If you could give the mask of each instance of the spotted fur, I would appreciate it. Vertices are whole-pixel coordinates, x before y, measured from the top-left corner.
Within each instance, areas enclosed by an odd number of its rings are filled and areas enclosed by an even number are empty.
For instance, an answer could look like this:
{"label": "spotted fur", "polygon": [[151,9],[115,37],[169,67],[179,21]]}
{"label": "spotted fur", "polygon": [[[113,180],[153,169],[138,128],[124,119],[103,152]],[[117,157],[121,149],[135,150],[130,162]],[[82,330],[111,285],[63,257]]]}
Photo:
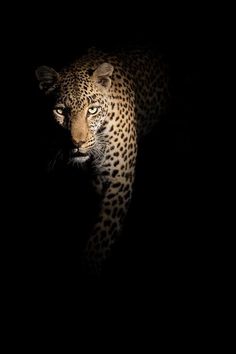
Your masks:
{"label": "spotted fur", "polygon": [[134,51],[129,53],[107,54],[92,50],[69,66],[57,73],[54,69],[43,66],[36,69],[36,74],[40,87],[47,95],[53,95],[55,100],[54,115],[59,124],[69,131],[72,145],[69,158],[70,161],[79,165],[89,162],[94,170],[94,184],[102,198],[100,212],[84,251],[87,264],[94,272],[100,272],[103,262],[110,254],[112,246],[120,233],[130,203],[135,173],[138,140],[149,131],[166,110],[168,94],[166,67],[161,58],[157,58],[146,52]]}

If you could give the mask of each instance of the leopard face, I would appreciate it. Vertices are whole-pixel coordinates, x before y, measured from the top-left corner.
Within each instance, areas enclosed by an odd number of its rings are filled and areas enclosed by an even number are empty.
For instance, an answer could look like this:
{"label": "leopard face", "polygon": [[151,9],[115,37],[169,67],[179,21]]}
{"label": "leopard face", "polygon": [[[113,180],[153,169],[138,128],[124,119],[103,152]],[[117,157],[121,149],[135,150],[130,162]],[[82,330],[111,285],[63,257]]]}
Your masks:
{"label": "leopard face", "polygon": [[41,81],[42,88],[46,90],[46,93],[50,93],[54,97],[53,114],[55,120],[64,128],[69,131],[71,139],[71,145],[69,153],[69,161],[75,163],[83,163],[93,157],[95,161],[98,156],[102,155],[105,143],[102,135],[100,132],[109,113],[109,98],[107,94],[110,86],[110,79],[113,69],[112,65],[103,62],[96,70],[83,70],[74,72],[71,69],[65,70],[58,74],[53,69],[46,67],[41,67],[37,70],[37,74]]}
{"label": "leopard face", "polygon": [[72,145],[70,153],[70,161],[74,163],[82,163],[93,157],[94,157],[102,151],[102,136],[99,132],[103,126],[106,117],[108,113],[108,104],[106,96],[102,95],[98,92],[90,96],[88,92],[79,95],[80,99],[79,102],[74,96],[63,94],[59,96],[53,109],[53,114],[56,121],[62,126],[70,132]]}

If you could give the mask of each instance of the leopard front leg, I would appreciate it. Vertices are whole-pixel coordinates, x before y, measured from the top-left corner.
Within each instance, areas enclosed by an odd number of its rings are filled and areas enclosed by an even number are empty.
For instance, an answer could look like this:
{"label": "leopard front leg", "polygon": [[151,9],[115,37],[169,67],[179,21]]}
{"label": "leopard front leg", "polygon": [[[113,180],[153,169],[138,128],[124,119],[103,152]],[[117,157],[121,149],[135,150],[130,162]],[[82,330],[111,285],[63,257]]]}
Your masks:
{"label": "leopard front leg", "polygon": [[115,243],[121,232],[124,220],[127,213],[131,198],[134,178],[134,168],[133,171],[128,173],[122,177],[108,177],[102,181],[104,181],[104,195],[102,199],[101,208],[97,221],[94,226],[86,246],[84,254],[84,262],[89,273],[93,275],[100,275],[104,261],[110,256],[112,245]]}
{"label": "leopard front leg", "polygon": [[110,130],[114,130],[117,134],[108,134],[104,133],[104,138],[106,145],[103,161],[96,169],[98,179],[96,184],[97,190],[101,197],[101,205],[97,220],[93,228],[84,251],[84,256],[85,264],[92,275],[100,275],[105,260],[110,256],[112,247],[121,233],[124,220],[127,213],[131,198],[135,173],[137,150],[137,137],[136,126],[134,123],[134,113],[130,107],[129,115],[125,117],[114,116],[114,128],[111,122]]}

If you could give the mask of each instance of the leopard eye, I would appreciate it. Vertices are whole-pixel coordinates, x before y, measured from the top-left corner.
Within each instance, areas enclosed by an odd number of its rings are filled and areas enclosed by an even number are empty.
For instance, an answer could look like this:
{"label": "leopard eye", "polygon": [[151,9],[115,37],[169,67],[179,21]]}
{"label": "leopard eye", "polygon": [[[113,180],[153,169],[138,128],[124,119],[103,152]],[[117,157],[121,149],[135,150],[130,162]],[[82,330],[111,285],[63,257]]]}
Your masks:
{"label": "leopard eye", "polygon": [[54,112],[60,116],[64,116],[64,109],[61,107],[57,107],[59,108],[56,108],[55,107]]}
{"label": "leopard eye", "polygon": [[90,114],[94,114],[97,113],[99,107],[93,106],[89,108],[88,111]]}

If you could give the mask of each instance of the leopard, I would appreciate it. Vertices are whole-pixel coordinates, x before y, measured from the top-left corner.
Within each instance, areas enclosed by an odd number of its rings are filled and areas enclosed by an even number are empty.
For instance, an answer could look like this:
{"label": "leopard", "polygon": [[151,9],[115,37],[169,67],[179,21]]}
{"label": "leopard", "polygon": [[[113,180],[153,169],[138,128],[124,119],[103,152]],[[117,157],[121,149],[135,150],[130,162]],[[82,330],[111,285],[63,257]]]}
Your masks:
{"label": "leopard", "polygon": [[148,50],[139,49],[114,51],[112,53],[93,48],[89,48],[86,52],[59,70],[44,65],[36,68],[35,72],[40,90],[48,97],[53,97],[52,115],[58,125],[69,133],[70,145],[69,151],[66,156],[68,161],[79,168],[85,166],[91,171],[92,183],[100,200],[99,210],[82,253],[82,257],[89,273],[99,276],[102,272],[107,259],[111,256],[113,248],[122,233],[123,228],[132,199],[137,160],[137,155],[142,138],[147,135],[166,113],[168,109],[169,95],[169,83],[168,66],[162,55],[158,55]]}

